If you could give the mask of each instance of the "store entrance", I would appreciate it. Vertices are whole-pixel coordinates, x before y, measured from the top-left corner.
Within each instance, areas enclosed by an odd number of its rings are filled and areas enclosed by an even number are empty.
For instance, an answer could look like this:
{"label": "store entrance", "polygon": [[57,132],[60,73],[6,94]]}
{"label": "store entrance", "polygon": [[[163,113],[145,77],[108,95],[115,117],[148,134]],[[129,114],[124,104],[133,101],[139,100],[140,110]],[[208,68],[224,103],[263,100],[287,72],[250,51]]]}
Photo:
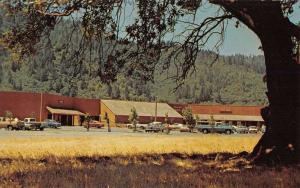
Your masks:
{"label": "store entrance", "polygon": [[60,121],[63,126],[72,126],[73,124],[72,120],[72,116],[70,115],[61,115],[61,116],[60,120],[62,121]]}

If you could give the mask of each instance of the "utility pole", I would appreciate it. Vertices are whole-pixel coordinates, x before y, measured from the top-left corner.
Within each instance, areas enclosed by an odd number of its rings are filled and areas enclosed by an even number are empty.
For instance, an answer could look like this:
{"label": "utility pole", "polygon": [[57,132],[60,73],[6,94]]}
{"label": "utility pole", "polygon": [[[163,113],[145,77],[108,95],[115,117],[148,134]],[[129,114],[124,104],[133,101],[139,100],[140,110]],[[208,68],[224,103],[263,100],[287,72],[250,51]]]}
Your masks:
{"label": "utility pole", "polygon": [[157,120],[157,97],[155,97],[155,123]]}
{"label": "utility pole", "polygon": [[42,116],[43,102],[43,94],[41,91],[40,96],[40,104],[39,117],[39,121],[42,121]]}

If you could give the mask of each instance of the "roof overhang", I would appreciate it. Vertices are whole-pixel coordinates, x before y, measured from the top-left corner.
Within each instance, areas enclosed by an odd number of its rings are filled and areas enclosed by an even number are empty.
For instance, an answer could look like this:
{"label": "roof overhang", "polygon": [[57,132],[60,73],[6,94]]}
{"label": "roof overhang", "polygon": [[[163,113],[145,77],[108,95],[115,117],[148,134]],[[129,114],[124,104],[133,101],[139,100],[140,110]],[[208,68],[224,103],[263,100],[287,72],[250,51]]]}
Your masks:
{"label": "roof overhang", "polygon": [[155,109],[157,109],[157,117],[165,117],[166,113],[168,113],[168,117],[171,118],[183,118],[181,114],[180,114],[168,104],[166,103],[157,103],[157,107],[154,106],[156,106],[155,102],[145,102],[135,101],[115,100],[101,100],[101,105],[103,105],[109,109],[114,115],[121,116],[129,116],[131,113],[132,108],[135,108],[137,112],[139,117],[154,117],[155,115]]}
{"label": "roof overhang", "polygon": [[218,115],[210,114],[197,114],[201,120],[210,120],[212,116],[214,120],[221,121],[255,121],[262,122],[264,121],[261,116],[256,116],[240,115],[222,115],[216,114]]}
{"label": "roof overhang", "polygon": [[51,114],[55,114],[68,115],[78,115],[82,116],[85,115],[85,114],[79,111],[75,110],[62,109],[52,108],[47,106],[46,108]]}

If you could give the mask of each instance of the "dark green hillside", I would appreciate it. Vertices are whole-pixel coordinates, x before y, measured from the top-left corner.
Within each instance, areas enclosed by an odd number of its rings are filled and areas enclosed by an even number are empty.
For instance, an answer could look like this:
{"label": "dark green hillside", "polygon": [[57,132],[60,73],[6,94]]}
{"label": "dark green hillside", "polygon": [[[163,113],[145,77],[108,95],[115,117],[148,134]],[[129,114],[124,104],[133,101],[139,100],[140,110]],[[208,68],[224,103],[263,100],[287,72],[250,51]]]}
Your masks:
{"label": "dark green hillside", "polygon": [[[177,102],[210,103],[235,104],[265,104],[267,100],[264,94],[266,87],[262,80],[265,68],[262,56],[245,56],[241,55],[227,56],[220,56],[218,60],[212,64],[214,56],[211,52],[204,51],[199,54],[196,64],[196,71],[187,78],[184,84],[175,91],[176,84],[174,80],[169,78],[175,75],[176,71],[175,66],[171,66],[169,70],[161,72],[163,65],[158,65],[155,75],[154,82],[145,82],[132,78],[128,78],[123,74],[118,75],[117,81],[109,85],[102,83],[98,77],[99,61],[98,53],[99,45],[96,41],[90,44],[90,49],[83,51],[83,55],[77,56],[82,40],[82,32],[79,27],[72,31],[73,24],[67,21],[62,21],[55,29],[51,36],[42,40],[38,45],[36,54],[32,57],[22,59],[22,62],[15,61],[14,55],[10,55],[2,48],[0,42],[0,90],[12,90],[56,93],[69,96],[76,96],[90,98],[108,98],[119,99],[151,101],[155,100],[155,96],[161,101]],[[2,18],[0,21],[0,29],[1,33],[5,32],[5,28],[13,21],[7,21]],[[110,48],[111,44],[104,44],[104,50]],[[64,27],[67,25],[71,27]]]}

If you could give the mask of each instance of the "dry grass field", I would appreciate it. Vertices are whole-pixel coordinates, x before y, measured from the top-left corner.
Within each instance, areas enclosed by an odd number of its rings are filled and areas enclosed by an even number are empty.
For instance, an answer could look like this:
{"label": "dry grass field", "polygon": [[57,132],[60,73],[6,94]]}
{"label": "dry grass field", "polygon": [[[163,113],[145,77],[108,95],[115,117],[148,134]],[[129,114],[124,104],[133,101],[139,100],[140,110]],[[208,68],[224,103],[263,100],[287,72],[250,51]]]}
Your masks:
{"label": "dry grass field", "polygon": [[0,137],[0,187],[300,187],[300,169],[296,167],[280,167],[276,168],[264,167],[253,167],[246,158],[246,154],[252,150],[261,135],[204,135],[200,134],[180,135],[146,134],[79,134],[62,136],[54,134],[50,135],[38,133],[33,136],[26,133],[12,133],[21,135]]}
{"label": "dry grass field", "polygon": [[127,156],[149,154],[157,154],[178,153],[191,155],[192,154],[206,154],[218,152],[238,153],[242,151],[250,152],[260,136],[259,135],[243,136],[208,135],[203,135],[197,134],[189,136],[178,136],[158,135],[154,134],[148,135],[139,134],[135,135],[128,135],[124,136],[120,135],[89,135],[69,136],[61,137],[37,136],[31,137],[19,138],[11,137],[13,138],[0,139],[0,158],[9,156],[9,158],[38,159],[46,157],[50,155],[58,157],[96,156]]}

